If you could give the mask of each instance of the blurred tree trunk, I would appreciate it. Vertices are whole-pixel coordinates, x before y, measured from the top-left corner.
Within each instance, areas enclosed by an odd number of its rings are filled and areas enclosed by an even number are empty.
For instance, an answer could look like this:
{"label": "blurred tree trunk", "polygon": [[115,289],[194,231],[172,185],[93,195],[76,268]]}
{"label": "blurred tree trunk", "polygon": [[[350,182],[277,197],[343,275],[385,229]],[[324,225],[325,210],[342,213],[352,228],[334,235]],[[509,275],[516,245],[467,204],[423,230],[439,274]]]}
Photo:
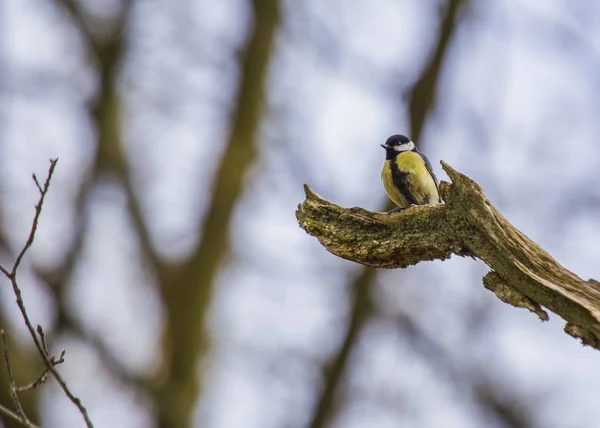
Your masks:
{"label": "blurred tree trunk", "polygon": [[[62,0],[61,4],[74,20],[97,62],[101,85],[98,99],[91,109],[98,134],[98,152],[92,174],[80,191],[81,208],[94,181],[105,172],[115,175],[127,192],[131,213],[147,259],[156,276],[166,312],[163,346],[164,361],[154,381],[129,378],[152,397],[157,414],[157,424],[162,427],[176,428],[190,426],[194,406],[199,397],[202,376],[198,374],[197,365],[209,349],[205,325],[205,318],[212,298],[214,282],[229,245],[229,226],[236,203],[243,192],[246,174],[255,159],[261,121],[267,74],[279,19],[279,7],[277,1],[253,1],[254,25],[240,60],[241,77],[226,149],[215,177],[212,196],[204,222],[198,226],[201,230],[201,241],[188,259],[175,265],[164,262],[152,246],[136,193],[131,183],[129,167],[122,150],[121,112],[117,86],[118,67],[124,60],[126,27],[133,2],[126,2],[115,24],[112,36],[98,40],[87,26],[78,5],[70,0]],[[61,313],[62,324],[92,344],[102,355],[106,355],[122,379],[129,377],[106,352],[99,340],[81,335],[81,331],[64,306],[62,290],[78,255],[80,245],[75,245],[65,264],[52,272],[43,272],[45,280],[52,285]],[[84,234],[87,222],[81,209],[79,219],[79,239]]]}
{"label": "blurred tree trunk", "polygon": [[228,250],[230,223],[235,206],[243,192],[248,171],[255,160],[260,130],[267,77],[277,28],[280,20],[278,2],[274,0],[253,0],[252,5],[254,16],[254,24],[245,49],[240,58],[241,78],[226,148],[215,178],[212,195],[207,215],[201,228],[202,232],[200,243],[189,259],[177,269],[170,282],[161,284],[167,312],[164,346],[165,364],[163,368],[165,379],[156,392],[159,426],[165,428],[181,428],[189,426],[193,408],[198,398],[202,376],[198,374],[197,365],[209,349],[205,322],[219,268]]}

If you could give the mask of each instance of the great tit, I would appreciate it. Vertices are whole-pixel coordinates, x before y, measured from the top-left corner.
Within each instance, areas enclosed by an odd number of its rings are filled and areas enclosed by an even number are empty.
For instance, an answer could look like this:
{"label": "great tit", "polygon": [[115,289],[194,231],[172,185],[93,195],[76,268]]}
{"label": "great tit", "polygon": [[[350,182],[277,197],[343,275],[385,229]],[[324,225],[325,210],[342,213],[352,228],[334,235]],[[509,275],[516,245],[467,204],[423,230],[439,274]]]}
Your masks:
{"label": "great tit", "polygon": [[386,159],[381,174],[384,187],[389,197],[399,207],[389,212],[395,212],[415,205],[436,204],[441,203],[438,187],[438,183],[429,160],[418,151],[413,141],[403,135],[390,136],[382,146],[386,151]]}

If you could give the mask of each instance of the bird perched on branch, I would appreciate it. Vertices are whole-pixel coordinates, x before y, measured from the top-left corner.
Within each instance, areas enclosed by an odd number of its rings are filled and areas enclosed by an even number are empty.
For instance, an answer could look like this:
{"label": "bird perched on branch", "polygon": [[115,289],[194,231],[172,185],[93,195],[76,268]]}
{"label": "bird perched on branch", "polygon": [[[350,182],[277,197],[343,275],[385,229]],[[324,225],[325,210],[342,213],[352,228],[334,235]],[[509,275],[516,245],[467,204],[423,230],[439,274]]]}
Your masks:
{"label": "bird perched on branch", "polygon": [[382,146],[386,151],[386,159],[381,174],[384,187],[389,197],[398,207],[388,212],[390,213],[402,210],[414,205],[436,204],[441,203],[438,187],[438,183],[429,160],[418,151],[413,141],[403,135],[398,134],[390,136]]}

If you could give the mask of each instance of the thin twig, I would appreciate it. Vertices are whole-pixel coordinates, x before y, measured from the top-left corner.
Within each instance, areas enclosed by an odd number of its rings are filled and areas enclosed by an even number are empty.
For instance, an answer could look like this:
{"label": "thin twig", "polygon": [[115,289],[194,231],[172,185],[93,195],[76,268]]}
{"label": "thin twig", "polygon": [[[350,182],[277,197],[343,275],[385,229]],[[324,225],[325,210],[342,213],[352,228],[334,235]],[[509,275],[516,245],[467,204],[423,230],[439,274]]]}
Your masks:
{"label": "thin twig", "polygon": [[51,159],[49,171],[43,188],[41,188],[35,175],[33,175],[33,179],[40,192],[40,198],[37,205],[35,207],[35,214],[29,236],[24,246],[16,259],[9,277],[9,279],[16,280],[16,276],[17,270],[24,256],[31,246],[33,242],[37,228],[46,194],[47,194],[52,176],[58,159]]}
{"label": "thin twig", "polygon": [[88,428],[93,428],[93,425],[89,417],[86,409],[79,398],[72,393],[62,376],[55,367],[54,361],[55,357],[48,352],[43,334],[38,337],[29,317],[22,298],[22,293],[17,281],[17,271],[23,258],[31,246],[33,242],[46,195],[48,191],[53,173],[58,159],[51,159],[48,175],[42,188],[34,174],[33,178],[37,188],[40,192],[40,198],[35,208],[35,213],[29,236],[23,248],[18,255],[10,272],[6,269],[0,266],[0,271],[6,275],[11,282],[14,293],[16,297],[17,304],[26,325],[39,353],[43,360],[47,370],[56,380],[68,398],[75,404],[85,421]]}
{"label": "thin twig", "polygon": [[31,383],[27,385],[23,386],[17,386],[16,389],[17,392],[21,392],[30,391],[35,389],[46,382],[48,378],[48,371],[49,370],[45,369],[42,374]]}
{"label": "thin twig", "polygon": [[[57,359],[55,355],[50,353],[42,326],[38,324],[37,329],[37,333],[39,334],[41,343],[44,350],[46,354],[52,363],[53,367],[59,365],[65,362],[64,355],[65,357],[66,352],[63,348],[60,353],[58,359]],[[34,381],[27,385],[23,386],[16,386],[16,391],[19,392],[29,391],[35,389],[46,382],[48,378],[49,370],[46,368]]]}
{"label": "thin twig", "polygon": [[[41,343],[46,355],[47,355],[54,366],[64,363],[64,357],[66,352],[64,349],[60,352],[58,360],[55,355],[50,353],[48,346],[46,341],[45,334],[41,325],[37,325],[37,332],[40,338]],[[39,376],[31,383],[25,386],[21,387],[17,386],[17,392],[29,391],[35,389],[46,382],[48,378],[49,369],[45,369],[40,376]]]}
{"label": "thin twig", "polygon": [[0,266],[0,272],[2,273],[6,276],[10,278],[10,274],[11,275],[9,271],[5,269],[1,264]]}
{"label": "thin twig", "polygon": [[41,195],[43,192],[42,187],[40,185],[36,175],[34,173],[32,176],[33,180],[36,185],[37,188]]}
{"label": "thin twig", "polygon": [[22,406],[19,398],[17,392],[17,388],[10,362],[9,354],[6,339],[6,334],[3,328],[0,331],[0,337],[2,344],[5,363],[9,380],[10,386],[9,390],[11,398],[16,408],[17,412],[15,415],[18,417],[19,422],[25,426],[30,427],[35,426],[28,418]]}
{"label": "thin twig", "polygon": [[23,421],[20,416],[11,410],[4,406],[0,405],[0,413],[20,423],[26,427],[29,428],[39,428],[38,426],[28,421]]}

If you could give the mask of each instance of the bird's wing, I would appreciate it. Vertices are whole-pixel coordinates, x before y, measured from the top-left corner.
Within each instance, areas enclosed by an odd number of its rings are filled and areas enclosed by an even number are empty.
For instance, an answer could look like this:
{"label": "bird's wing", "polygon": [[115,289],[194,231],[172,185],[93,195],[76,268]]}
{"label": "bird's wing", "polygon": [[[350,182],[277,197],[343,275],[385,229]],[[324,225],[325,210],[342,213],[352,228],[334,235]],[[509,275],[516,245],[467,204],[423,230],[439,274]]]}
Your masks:
{"label": "bird's wing", "polygon": [[439,184],[438,180],[433,171],[432,165],[431,164],[427,157],[421,154],[421,155],[423,159],[427,170],[433,179],[433,180],[438,191],[438,201],[441,202],[441,197],[439,194]]}
{"label": "bird's wing", "polygon": [[439,184],[438,180],[433,171],[432,165],[431,164],[427,157],[425,155],[421,154],[422,157],[425,163],[425,165],[429,173],[432,177],[434,181],[437,188],[439,189]]}
{"label": "bird's wing", "polygon": [[439,197],[440,184],[437,180],[437,178],[433,172],[433,168],[430,163],[426,156],[420,153],[419,153],[423,158],[425,162],[425,167],[429,173],[433,179],[433,181],[435,184],[435,186],[438,190],[438,197],[440,202],[442,202],[442,199],[440,195]]}

